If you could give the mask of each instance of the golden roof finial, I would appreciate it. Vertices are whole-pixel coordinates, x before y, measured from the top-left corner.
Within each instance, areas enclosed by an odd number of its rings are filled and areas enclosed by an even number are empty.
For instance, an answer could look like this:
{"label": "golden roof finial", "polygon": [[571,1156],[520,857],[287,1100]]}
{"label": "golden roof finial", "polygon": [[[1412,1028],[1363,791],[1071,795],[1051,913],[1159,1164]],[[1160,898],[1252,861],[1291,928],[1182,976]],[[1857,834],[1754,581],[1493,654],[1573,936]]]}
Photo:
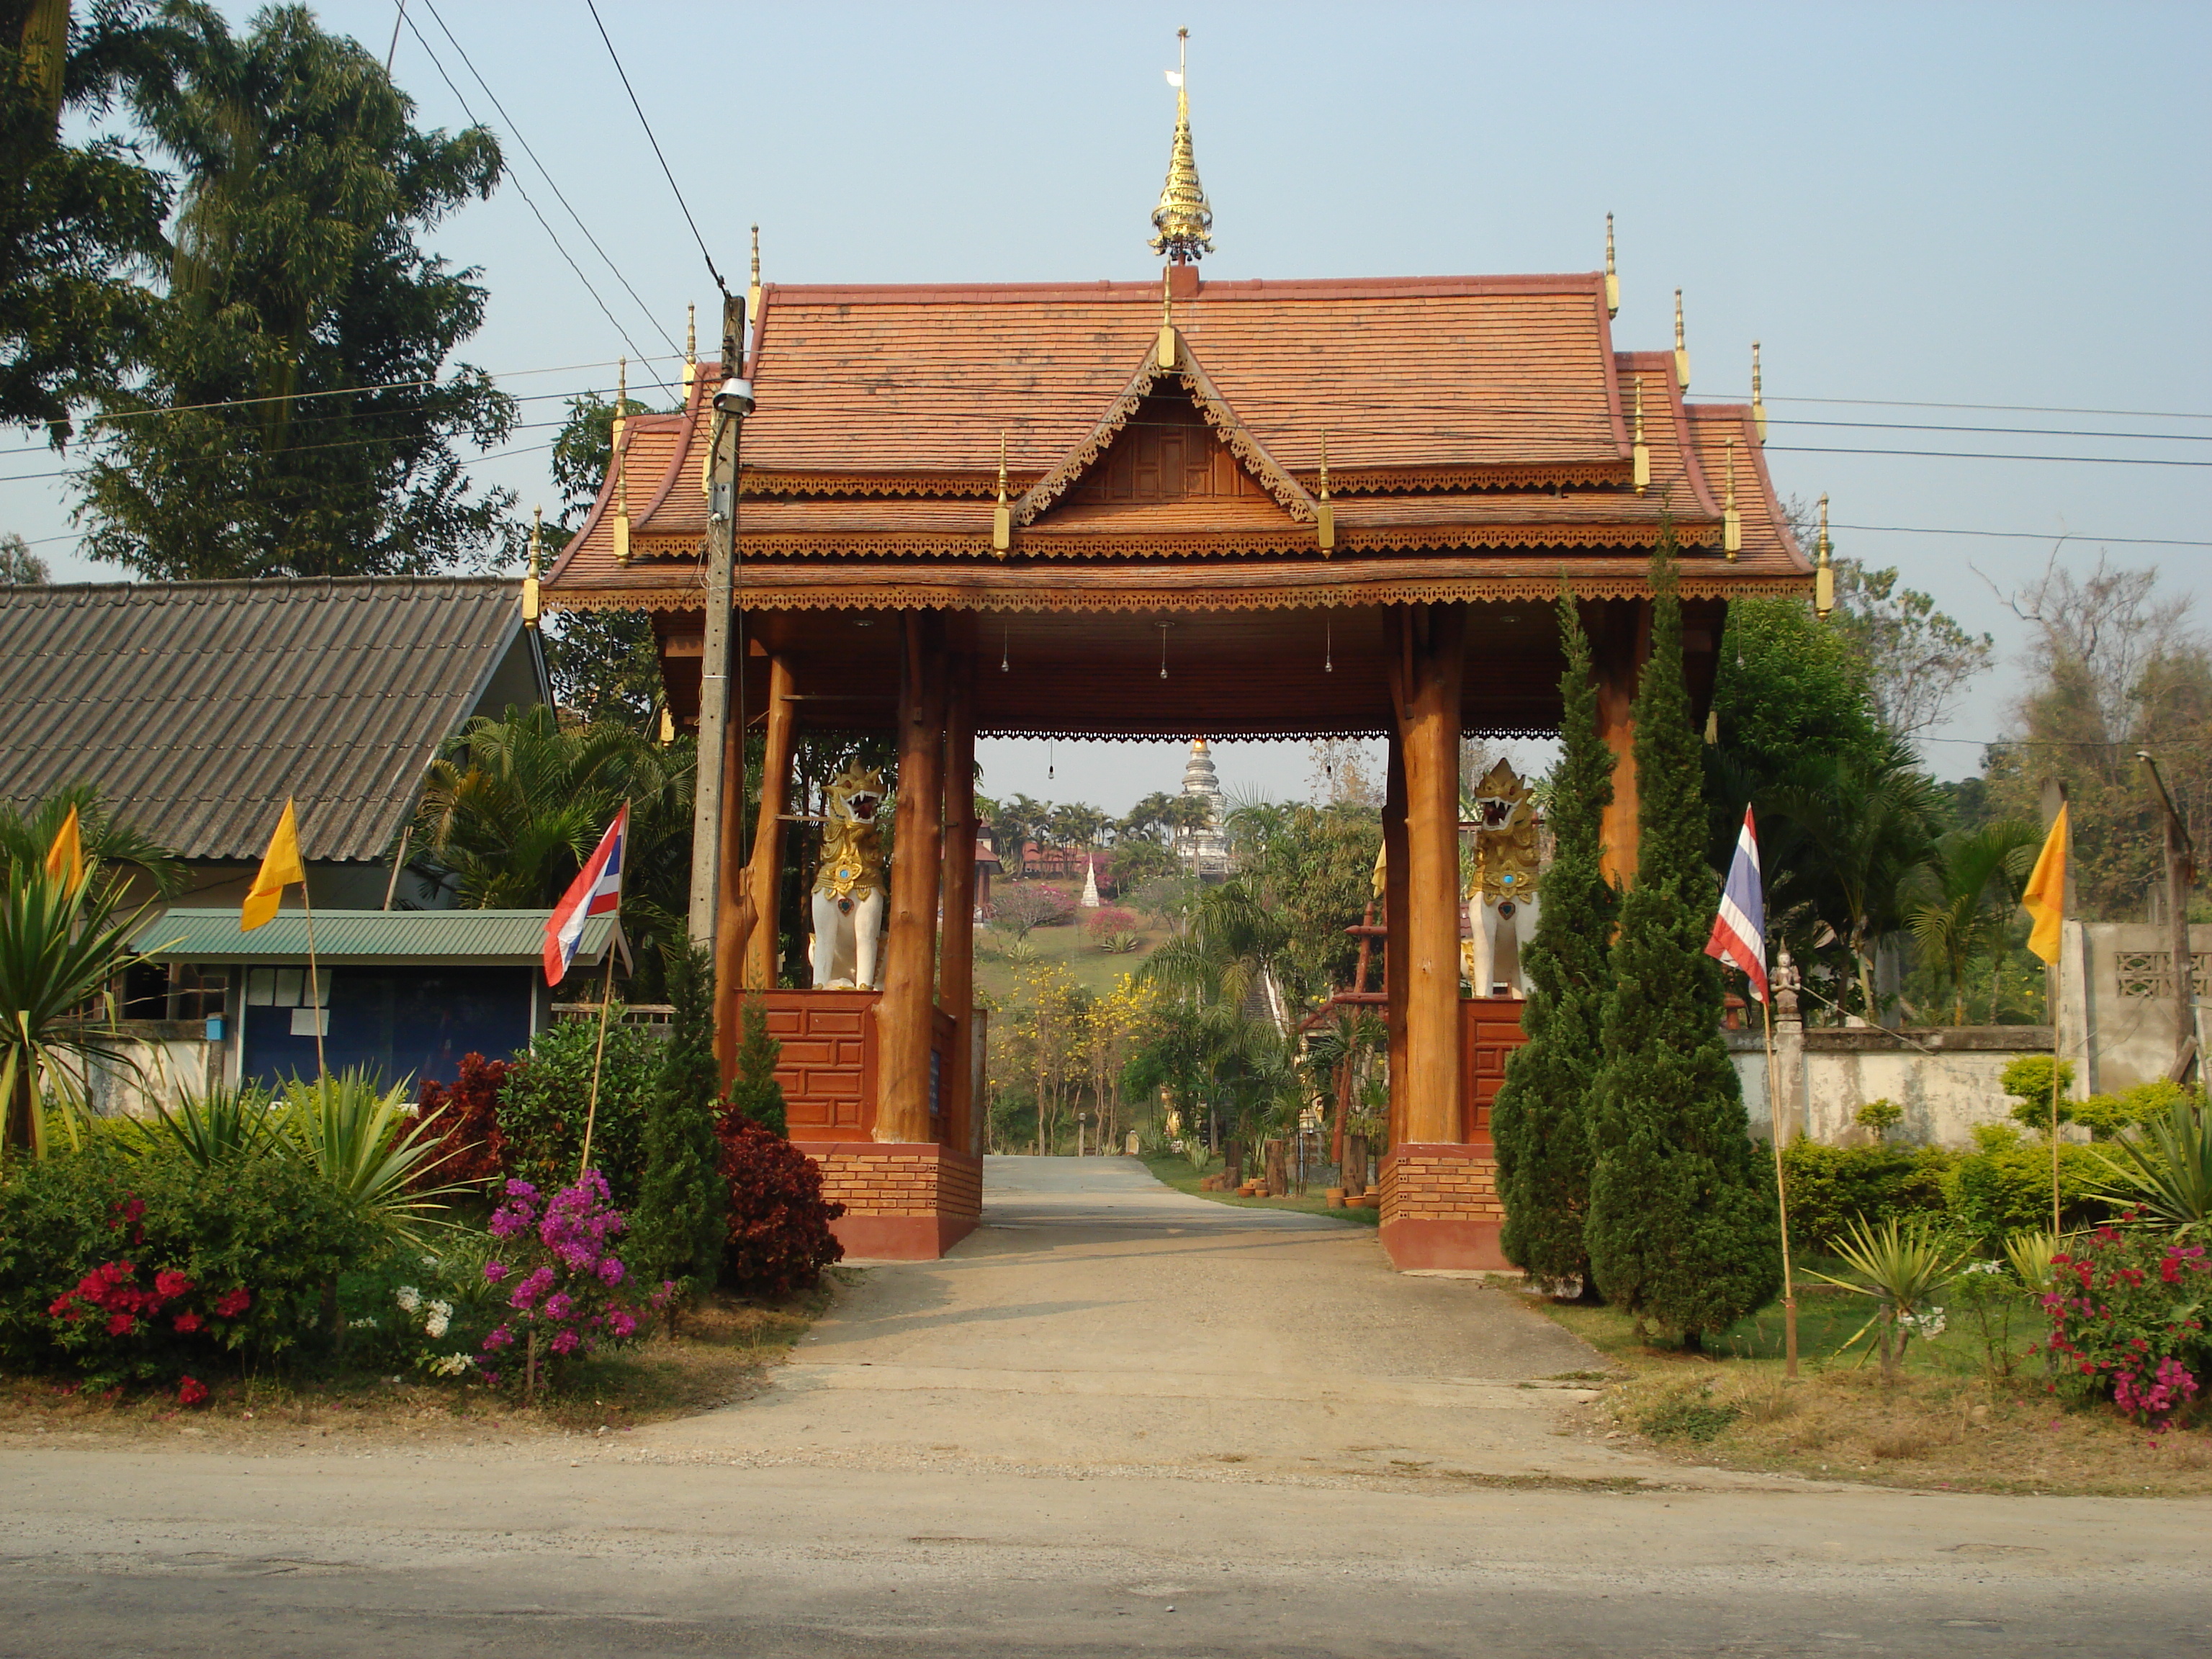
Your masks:
{"label": "golden roof finial", "polygon": [[1723,520],[1723,551],[1727,559],[1734,562],[1741,550],[1741,519],[1736,502],[1734,477],[1735,438],[1731,434],[1726,441],[1726,479]]}
{"label": "golden roof finial", "polygon": [[533,520],[529,539],[526,574],[522,584],[521,599],[522,617],[526,628],[538,628],[540,615],[539,585],[542,561],[542,509],[541,506],[533,508]]}
{"label": "golden roof finial", "polygon": [[1752,342],[1752,409],[1759,441],[1763,447],[1767,436],[1767,419],[1763,403],[1759,341]]}
{"label": "golden roof finial", "polygon": [[757,327],[762,297],[762,283],[759,234],[759,226],[751,225],[750,273],[747,298],[747,313],[749,322]]}
{"label": "golden roof finial", "polygon": [[696,305],[687,305],[687,327],[682,380],[685,403],[689,404],[697,375],[696,321]]}
{"label": "golden roof finial", "polygon": [[1151,217],[1157,234],[1148,245],[1176,264],[1192,264],[1213,249],[1209,232],[1212,216],[1196,169],[1189,126],[1187,82],[1187,28],[1178,29],[1178,68],[1166,77],[1177,92],[1177,113],[1169,168],[1159,201]]}
{"label": "golden roof finial", "polygon": [[1178,359],[1177,337],[1173,322],[1171,283],[1169,273],[1164,270],[1162,292],[1163,311],[1156,351],[1156,363],[1161,373],[1170,372],[1176,368]]}
{"label": "golden roof finial", "polygon": [[1011,548],[1011,513],[1008,501],[1007,452],[1007,433],[1002,429],[1000,450],[997,483],[997,495],[993,520],[993,548],[994,552],[1002,557]]}
{"label": "golden roof finial", "polygon": [[1646,491],[1650,480],[1650,453],[1645,440],[1641,375],[1634,378],[1634,420],[1632,449],[1633,483],[1638,494]]}
{"label": "golden roof finial", "polygon": [[1674,331],[1674,361],[1677,378],[1682,390],[1687,391],[1690,385],[1690,357],[1686,348],[1682,295],[1682,289],[1675,289]]}
{"label": "golden roof finial", "polygon": [[618,377],[611,429],[611,443],[615,452],[620,452],[626,425],[626,406],[627,401],[626,380],[627,361],[626,356],[618,358]]}
{"label": "golden roof finial", "polygon": [[618,563],[629,562],[630,524],[627,495],[627,453],[624,441],[626,422],[621,412],[623,406],[623,391],[618,387],[616,416],[612,424],[612,455],[616,487],[616,517],[613,529],[614,555]]}
{"label": "golden roof finial", "polygon": [[1823,491],[1818,502],[1819,524],[1816,554],[1814,608],[1818,617],[1825,620],[1834,607],[1834,574],[1831,559],[1832,550],[1828,532],[1828,495]]}
{"label": "golden roof finial", "polygon": [[1332,553],[1334,547],[1334,509],[1331,501],[1328,465],[1326,429],[1320,432],[1318,489],[1318,497],[1316,508],[1319,548],[1325,556]]}
{"label": "golden roof finial", "polygon": [[1607,216],[1605,281],[1605,292],[1608,319],[1617,317],[1620,303],[1620,288],[1615,256],[1614,216],[1609,211]]}

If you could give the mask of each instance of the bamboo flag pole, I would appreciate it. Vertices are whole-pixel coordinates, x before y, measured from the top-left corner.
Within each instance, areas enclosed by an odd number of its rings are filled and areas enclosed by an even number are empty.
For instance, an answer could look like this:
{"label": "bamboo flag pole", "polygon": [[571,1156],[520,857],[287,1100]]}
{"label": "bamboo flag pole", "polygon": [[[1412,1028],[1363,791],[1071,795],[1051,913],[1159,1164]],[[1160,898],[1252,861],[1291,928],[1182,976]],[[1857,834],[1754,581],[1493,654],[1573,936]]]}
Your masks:
{"label": "bamboo flag pole", "polygon": [[614,934],[611,926],[606,945],[606,968],[600,1007],[599,1027],[595,1048],[594,1060],[587,1109],[586,1123],[578,1176],[580,1181],[590,1166],[589,1157],[594,1127],[605,1045],[611,1010],[615,955]]}
{"label": "bamboo flag pole", "polygon": [[2051,1104],[2052,1241],[2055,1248],[2062,1232],[2058,1103],[2063,1063],[2059,1036],[2063,991],[2063,938],[2069,835],[2069,811],[2062,795],[2043,847],[2022,896],[2022,903],[2034,919],[2028,947],[2051,968],[2048,981],[2053,1038]]}
{"label": "bamboo flag pole", "polygon": [[308,999],[317,1052],[319,1078],[326,1082],[329,1075],[325,1059],[324,1031],[327,1016],[320,992],[311,902],[307,884],[304,880],[301,883],[308,955]]}
{"label": "bamboo flag pole", "polygon": [[1798,1375],[1798,1338],[1797,1310],[1788,1231],[1788,1213],[1783,1151],[1784,1123],[1778,1056],[1775,1052],[1771,1008],[1772,981],[1770,976],[1768,995],[1761,999],[1767,1066],[1771,1137],[1773,1147],[1784,1285],[1785,1376],[1793,1378]]}

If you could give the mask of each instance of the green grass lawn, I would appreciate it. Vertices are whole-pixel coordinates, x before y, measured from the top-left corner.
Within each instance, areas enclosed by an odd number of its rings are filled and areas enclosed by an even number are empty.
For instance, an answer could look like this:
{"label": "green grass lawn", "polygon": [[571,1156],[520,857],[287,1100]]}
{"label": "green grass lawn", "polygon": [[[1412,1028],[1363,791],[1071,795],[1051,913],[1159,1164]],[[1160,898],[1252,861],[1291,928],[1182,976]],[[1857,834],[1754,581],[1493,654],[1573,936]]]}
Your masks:
{"label": "green grass lawn", "polygon": [[1212,1161],[1200,1168],[1179,1153],[1145,1154],[1144,1162],[1155,1178],[1176,1190],[1212,1201],[1236,1206],[1285,1210],[1322,1215],[1355,1225],[1376,1226],[1379,1222],[1379,1212],[1368,1208],[1329,1210],[1319,1183],[1310,1186],[1307,1196],[1279,1198],[1241,1197],[1233,1192],[1200,1191],[1198,1183],[1203,1176],[1219,1171],[1218,1161]]}
{"label": "green grass lawn", "polygon": [[[1124,974],[1133,973],[1166,935],[1156,930],[1145,930],[1141,949],[1124,954],[1110,954],[1097,948],[1079,921],[1034,928],[1026,939],[1042,962],[1063,966],[1078,986],[1094,995],[1107,994]],[[1006,937],[994,929],[977,929],[975,964],[976,990],[1004,1006],[1012,996],[1017,975],[1024,969],[999,954]]]}

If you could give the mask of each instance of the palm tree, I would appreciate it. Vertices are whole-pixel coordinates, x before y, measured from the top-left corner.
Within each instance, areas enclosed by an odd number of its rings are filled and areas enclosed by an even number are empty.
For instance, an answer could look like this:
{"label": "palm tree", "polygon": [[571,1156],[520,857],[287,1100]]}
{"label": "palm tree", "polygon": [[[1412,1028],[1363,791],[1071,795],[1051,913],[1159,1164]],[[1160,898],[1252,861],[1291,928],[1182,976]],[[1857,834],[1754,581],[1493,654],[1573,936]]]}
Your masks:
{"label": "palm tree", "polygon": [[1964,1025],[1966,975],[1970,959],[2002,940],[2021,884],[2029,872],[2039,838],[2033,827],[2020,820],[2001,820],[1973,830],[1954,830],[1937,841],[1933,854],[1907,878],[1904,921],[1917,943],[1940,962],[1954,990],[1954,1025]]}
{"label": "palm tree", "polygon": [[688,890],[695,745],[689,738],[663,748],[626,726],[611,723],[564,727],[554,710],[538,706],[471,720],[427,770],[414,821],[417,848],[458,878],[462,903],[468,908],[534,908],[552,904],[576,875],[623,801],[632,809],[623,897],[632,939],[679,938]]}
{"label": "palm tree", "polygon": [[1024,880],[1028,876],[1027,848],[1033,841],[1042,850],[1051,840],[1052,805],[1018,792],[1000,804],[1000,811],[1010,844],[1002,844],[1000,850],[1002,862],[1011,850],[1016,878]]}
{"label": "palm tree", "polygon": [[1786,821],[1796,846],[1770,867],[1770,908],[1779,910],[1808,899],[1848,950],[1856,963],[1863,1012],[1871,1020],[1878,1010],[1872,981],[1875,941],[1900,927],[1899,892],[1905,878],[1928,856],[1933,843],[1938,802],[1933,781],[1919,769],[1909,745],[1894,741],[1884,755],[1871,760],[1852,754],[1808,756],[1785,771],[1759,802],[1768,814]]}
{"label": "palm tree", "polygon": [[64,786],[20,812],[0,803],[0,873],[12,880],[15,872],[42,864],[72,807],[77,811],[80,844],[88,862],[131,864],[143,870],[162,895],[173,894],[183,883],[184,867],[168,849],[112,813],[93,784],[80,781]]}

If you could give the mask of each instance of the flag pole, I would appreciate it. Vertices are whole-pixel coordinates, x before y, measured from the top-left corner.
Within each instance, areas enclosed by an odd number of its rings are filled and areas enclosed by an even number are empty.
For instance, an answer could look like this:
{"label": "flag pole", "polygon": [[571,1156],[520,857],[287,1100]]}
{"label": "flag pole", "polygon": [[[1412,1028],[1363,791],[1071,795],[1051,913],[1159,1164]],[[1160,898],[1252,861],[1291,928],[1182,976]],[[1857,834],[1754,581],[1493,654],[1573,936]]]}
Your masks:
{"label": "flag pole", "polygon": [[578,1176],[580,1182],[589,1167],[589,1156],[594,1126],[603,1058],[611,1009],[615,954],[614,933],[611,926],[606,948],[606,969],[600,1008],[599,1027],[595,1048],[593,1068],[588,1101],[586,1123]]}
{"label": "flag pole", "polygon": [[2062,1061],[2059,1040],[2059,1012],[2063,1002],[2063,968],[2051,975],[2051,1007],[2053,1042],[2051,1104],[2052,1243],[2055,1250],[2062,1237],[2060,1183],[2059,1124],[2058,1109]]}
{"label": "flag pole", "polygon": [[1767,1069],[1771,1133],[1775,1164],[1784,1280],[1784,1304],[1785,1331],[1785,1376],[1794,1379],[1798,1374],[1798,1340],[1797,1310],[1788,1233],[1788,1217],[1783,1147],[1784,1120],[1778,1058],[1775,1052],[1771,1007],[1772,981],[1770,975],[1767,996],[1761,999]]}
{"label": "flag pole", "polygon": [[321,1000],[311,903],[307,883],[303,877],[301,886],[309,963],[309,996],[318,1062],[319,1080],[327,1082],[328,1073],[325,1054],[324,1027],[328,1016]]}

